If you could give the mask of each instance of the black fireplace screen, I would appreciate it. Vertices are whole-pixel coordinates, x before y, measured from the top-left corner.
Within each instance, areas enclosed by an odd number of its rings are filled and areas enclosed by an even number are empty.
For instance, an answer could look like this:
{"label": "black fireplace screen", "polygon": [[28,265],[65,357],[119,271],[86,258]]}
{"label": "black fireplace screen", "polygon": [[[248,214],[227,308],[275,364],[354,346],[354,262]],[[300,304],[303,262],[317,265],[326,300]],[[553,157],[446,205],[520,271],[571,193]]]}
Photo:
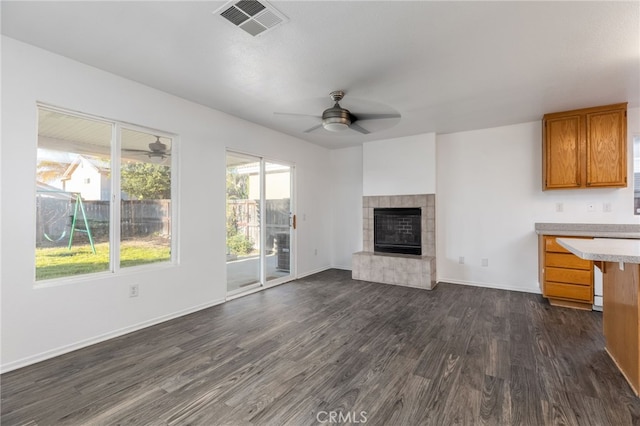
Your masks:
{"label": "black fireplace screen", "polygon": [[410,254],[421,255],[421,208],[374,208],[374,251],[380,252]]}

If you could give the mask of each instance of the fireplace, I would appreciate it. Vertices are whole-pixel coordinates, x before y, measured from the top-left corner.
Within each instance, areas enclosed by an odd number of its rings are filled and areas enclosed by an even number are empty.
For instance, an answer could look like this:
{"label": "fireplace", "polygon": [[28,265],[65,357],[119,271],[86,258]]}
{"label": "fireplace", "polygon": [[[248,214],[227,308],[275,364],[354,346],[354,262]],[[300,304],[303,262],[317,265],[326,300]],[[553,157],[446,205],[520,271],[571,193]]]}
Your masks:
{"label": "fireplace", "polygon": [[394,253],[418,255],[422,255],[421,228],[421,208],[374,208],[373,212],[374,216],[374,252]]}
{"label": "fireplace", "polygon": [[[430,290],[436,286],[435,228],[435,194],[414,194],[416,195],[363,196],[363,250],[352,254],[352,276],[354,280],[359,280],[405,286]],[[396,222],[396,230],[400,229],[399,236],[386,232],[394,226],[382,226],[382,222],[393,222],[401,218],[399,226]],[[413,238],[406,237],[409,223],[412,227],[410,234],[414,234]],[[390,214],[391,218],[383,217]]]}

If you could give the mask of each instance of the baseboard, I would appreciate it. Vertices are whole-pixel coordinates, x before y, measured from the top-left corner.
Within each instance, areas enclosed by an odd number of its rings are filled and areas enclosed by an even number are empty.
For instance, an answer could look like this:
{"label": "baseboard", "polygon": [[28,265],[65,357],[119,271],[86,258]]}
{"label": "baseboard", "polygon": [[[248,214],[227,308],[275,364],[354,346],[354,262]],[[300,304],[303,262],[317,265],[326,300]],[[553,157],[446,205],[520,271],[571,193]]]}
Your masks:
{"label": "baseboard", "polygon": [[443,278],[437,280],[438,283],[447,283],[470,286],[479,287],[489,288],[512,291],[524,292],[528,293],[541,294],[540,288],[536,287],[519,287],[515,286],[503,285],[493,283],[477,282],[462,280]]}
{"label": "baseboard", "polygon": [[350,265],[346,266],[342,265],[333,265],[329,268],[332,269],[338,269],[343,270],[350,271],[352,270],[352,266]]}
{"label": "baseboard", "polygon": [[223,299],[210,302],[162,316],[127,327],[123,328],[75,343],[63,346],[38,354],[0,365],[0,373],[4,373],[24,367],[58,356],[102,342],[167,321],[199,311],[214,306],[224,303]]}
{"label": "baseboard", "polygon": [[264,286],[259,287],[252,290],[234,295],[226,298],[226,301],[230,301],[246,296],[262,291],[270,289],[278,286],[284,284],[318,273],[331,269],[335,269],[332,267],[321,268],[316,270],[307,272],[300,274],[295,278],[291,278],[285,281],[279,282],[276,284]]}
{"label": "baseboard", "polygon": [[297,274],[296,279],[298,279],[306,277],[312,275],[329,270],[334,268],[330,266],[326,266],[326,267],[319,268],[315,270],[309,271],[303,273]]}

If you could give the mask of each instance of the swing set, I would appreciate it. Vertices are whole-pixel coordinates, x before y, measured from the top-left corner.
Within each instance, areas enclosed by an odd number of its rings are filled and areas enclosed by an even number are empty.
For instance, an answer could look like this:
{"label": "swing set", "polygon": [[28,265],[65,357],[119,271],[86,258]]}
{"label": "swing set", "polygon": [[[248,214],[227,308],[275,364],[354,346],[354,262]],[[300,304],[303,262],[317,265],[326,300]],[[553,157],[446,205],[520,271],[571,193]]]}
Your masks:
{"label": "swing set", "polygon": [[[69,230],[68,250],[71,250],[74,234],[76,232],[86,233],[88,237],[93,254],[96,254],[96,251],[93,238],[89,224],[86,212],[81,195],[78,193],[71,193],[66,191],[44,190],[38,190],[37,193],[59,194],[63,194],[64,198],[69,197],[69,207],[73,202],[73,214],[71,215],[63,214],[68,217],[70,221],[64,229],[61,235],[57,238],[53,238],[47,234],[47,232],[43,230],[43,235],[48,241],[55,242],[60,242],[65,238],[68,230]],[[84,228],[78,226],[79,213],[82,216],[80,220],[84,223]]]}

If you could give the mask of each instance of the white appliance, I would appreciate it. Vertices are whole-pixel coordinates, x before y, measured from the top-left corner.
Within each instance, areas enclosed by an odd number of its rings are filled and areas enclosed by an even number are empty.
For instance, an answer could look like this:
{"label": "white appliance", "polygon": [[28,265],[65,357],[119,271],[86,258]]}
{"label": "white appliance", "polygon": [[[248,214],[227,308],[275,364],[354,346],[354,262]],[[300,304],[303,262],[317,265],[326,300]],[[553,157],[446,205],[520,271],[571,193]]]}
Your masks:
{"label": "white appliance", "polygon": [[602,311],[603,309],[603,276],[601,270],[597,267],[594,266],[594,300],[592,308],[593,310]]}

